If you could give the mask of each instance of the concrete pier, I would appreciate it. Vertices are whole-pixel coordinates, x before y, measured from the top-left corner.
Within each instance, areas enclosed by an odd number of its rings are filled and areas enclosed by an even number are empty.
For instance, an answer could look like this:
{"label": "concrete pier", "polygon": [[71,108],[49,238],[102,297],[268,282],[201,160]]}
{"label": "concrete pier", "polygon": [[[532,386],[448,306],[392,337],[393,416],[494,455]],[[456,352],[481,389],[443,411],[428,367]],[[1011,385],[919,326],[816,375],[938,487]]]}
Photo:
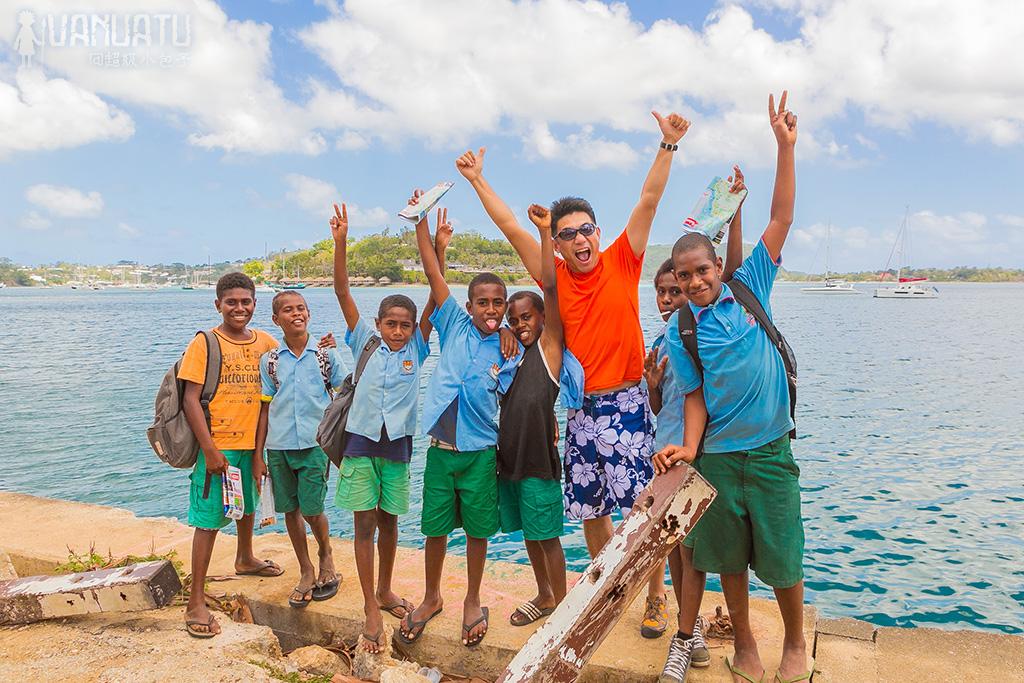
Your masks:
{"label": "concrete pier", "polygon": [[[1024,681],[1024,638],[976,631],[881,628],[851,619],[824,619],[809,605],[804,612],[807,642],[816,659],[816,682],[970,681]],[[47,573],[67,558],[69,547],[81,553],[93,545],[98,553],[118,556],[175,550],[188,569],[192,529],[171,518],[139,518],[125,510],[0,492],[0,552],[5,551],[19,576]],[[409,653],[423,664],[437,666],[447,672],[494,679],[537,627],[512,627],[507,619],[516,606],[534,595],[532,571],[526,565],[489,561],[483,584],[483,600],[492,615],[489,631],[483,643],[472,650],[461,645],[461,601],[465,585],[464,558],[451,555],[446,563],[444,612],[432,621]],[[239,577],[212,584],[211,591],[244,594],[248,599],[257,623],[271,626],[285,649],[322,641],[331,634],[353,641],[362,628],[362,605],[350,541],[333,539],[334,560],[344,578],[338,596],[299,611],[288,606],[287,598],[299,575],[286,534],[257,534],[255,545],[258,557],[273,559],[287,570],[278,578]],[[622,682],[655,681],[667,652],[668,636],[648,641],[638,635],[644,595],[629,608],[583,672],[582,681]],[[781,654],[782,624],[773,601],[751,600],[752,618],[770,681]],[[394,590],[414,603],[422,596],[422,555],[418,549],[399,548]],[[711,641],[712,662],[710,668],[691,671],[688,682],[730,681],[723,659],[731,653],[731,641]],[[234,538],[223,534],[218,540],[209,574],[233,575]],[[721,594],[708,592],[701,611],[707,615],[724,605]],[[0,627],[0,653],[4,648],[11,629]],[[397,627],[397,620],[385,614],[388,624]],[[78,617],[74,623],[83,624],[93,617]],[[41,627],[60,634],[60,626]],[[175,608],[166,608],[153,614],[165,615]],[[226,615],[217,615],[222,624],[228,622]],[[88,680],[109,680],[98,675]],[[4,666],[17,666],[11,659]]]}

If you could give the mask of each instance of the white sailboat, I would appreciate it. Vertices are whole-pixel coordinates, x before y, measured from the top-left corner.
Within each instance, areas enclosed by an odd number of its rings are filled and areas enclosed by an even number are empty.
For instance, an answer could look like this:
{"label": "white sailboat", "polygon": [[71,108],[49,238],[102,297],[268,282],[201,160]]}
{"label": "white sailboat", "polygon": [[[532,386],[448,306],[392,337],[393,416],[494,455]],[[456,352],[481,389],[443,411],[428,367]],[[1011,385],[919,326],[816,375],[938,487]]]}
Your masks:
{"label": "white sailboat", "polygon": [[[874,298],[903,299],[933,299],[938,297],[938,290],[934,286],[920,284],[926,282],[928,278],[914,277],[904,277],[901,273],[906,257],[906,244],[909,231],[908,215],[910,211],[908,207],[894,246],[897,265],[896,279],[898,284],[894,287],[880,287],[875,289]],[[888,269],[888,263],[883,273],[883,278]]]}
{"label": "white sailboat", "polygon": [[841,279],[830,277],[831,226],[830,221],[827,228],[825,270],[823,284],[802,288],[801,291],[805,293],[820,294],[861,294],[858,290],[854,289],[853,285]]}

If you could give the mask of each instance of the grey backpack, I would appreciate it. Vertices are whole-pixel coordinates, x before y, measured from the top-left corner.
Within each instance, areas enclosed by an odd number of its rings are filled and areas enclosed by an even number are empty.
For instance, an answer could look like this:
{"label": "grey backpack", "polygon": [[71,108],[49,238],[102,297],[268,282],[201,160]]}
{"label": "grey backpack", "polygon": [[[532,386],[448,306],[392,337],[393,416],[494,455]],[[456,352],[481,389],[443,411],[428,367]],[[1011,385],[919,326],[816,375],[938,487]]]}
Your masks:
{"label": "grey backpack", "polygon": [[341,387],[337,391],[333,399],[326,409],[317,431],[316,440],[334,465],[340,469],[347,441],[346,432],[347,420],[354,398],[356,386],[372,354],[383,343],[379,336],[373,335],[367,342],[359,355],[354,372],[346,376]]}
{"label": "grey backpack", "polygon": [[[192,468],[196,462],[199,449],[199,444],[185,416],[184,407],[185,381],[177,377],[181,362],[180,358],[164,376],[156,397],[154,422],[147,430],[147,437],[153,450],[160,459],[175,468]],[[205,336],[207,347],[206,373],[202,389],[200,402],[209,428],[210,422],[209,405],[216,393],[219,383],[222,356],[219,340],[213,332],[201,331],[196,334]]]}

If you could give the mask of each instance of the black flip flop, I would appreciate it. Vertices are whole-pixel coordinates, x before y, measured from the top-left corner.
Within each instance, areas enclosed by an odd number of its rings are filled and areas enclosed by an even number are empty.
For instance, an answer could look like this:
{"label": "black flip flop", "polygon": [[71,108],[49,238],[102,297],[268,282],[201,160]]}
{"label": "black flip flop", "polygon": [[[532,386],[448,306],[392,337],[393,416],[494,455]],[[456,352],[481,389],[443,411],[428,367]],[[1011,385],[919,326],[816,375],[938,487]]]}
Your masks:
{"label": "black flip flop", "polygon": [[[302,593],[302,600],[296,600],[289,596],[288,602],[291,607],[299,609],[307,607],[312,600],[315,587],[312,587],[303,591],[297,586],[293,589],[293,593]],[[305,599],[308,594],[311,599]]]}
{"label": "black flip flop", "polygon": [[[404,598],[401,598],[399,602],[384,606],[385,605],[380,606],[380,609],[399,619],[403,619],[416,608]],[[400,614],[395,613],[399,609],[404,610],[404,613]]]}
{"label": "black flip flop", "polygon": [[374,644],[379,650],[375,653],[365,650],[370,654],[378,654],[382,652],[382,647],[380,641],[381,637],[383,634],[383,629],[371,638],[365,633],[361,633],[360,637],[366,641]]}
{"label": "black flip flop", "polygon": [[[216,621],[214,615],[210,614],[209,619],[205,621],[194,619],[185,619],[187,633],[192,637],[199,639],[204,639],[213,638],[221,632],[212,632],[213,625]],[[195,626],[205,626],[207,631],[199,631],[194,629]]]}
{"label": "black flip flop", "polygon": [[340,578],[336,576],[331,580],[318,585],[312,589],[312,599],[315,601],[322,601],[327,600],[333,597],[338,593],[340,582]]}
{"label": "black flip flop", "polygon": [[[469,640],[469,633],[478,625],[482,623],[489,626],[489,607],[481,607],[482,616],[470,624],[463,624],[463,640]],[[464,645],[471,648],[480,644],[486,635],[487,631],[486,629],[475,641],[465,642]]]}
{"label": "black flip flop", "polygon": [[266,558],[259,567],[252,569],[234,572],[237,576],[242,576],[277,577],[283,574],[284,570],[272,560]]}
{"label": "black flip flop", "polygon": [[412,618],[413,611],[407,613],[406,617],[402,619],[402,624],[406,626],[408,631],[412,632],[415,631],[415,635],[407,636],[400,629],[394,634],[400,641],[407,645],[411,645],[419,639],[422,635],[428,622],[442,612],[443,608],[439,608],[426,619],[421,621],[414,621]]}

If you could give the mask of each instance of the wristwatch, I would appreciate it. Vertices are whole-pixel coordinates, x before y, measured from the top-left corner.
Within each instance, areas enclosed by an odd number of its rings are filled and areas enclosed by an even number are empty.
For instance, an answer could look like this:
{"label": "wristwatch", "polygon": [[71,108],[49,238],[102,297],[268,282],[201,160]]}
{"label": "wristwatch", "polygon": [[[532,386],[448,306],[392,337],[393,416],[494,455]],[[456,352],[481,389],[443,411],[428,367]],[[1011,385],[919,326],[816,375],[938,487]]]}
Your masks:
{"label": "wristwatch", "polygon": [[661,148],[671,152],[678,151],[678,144],[671,144],[661,140],[660,146]]}

